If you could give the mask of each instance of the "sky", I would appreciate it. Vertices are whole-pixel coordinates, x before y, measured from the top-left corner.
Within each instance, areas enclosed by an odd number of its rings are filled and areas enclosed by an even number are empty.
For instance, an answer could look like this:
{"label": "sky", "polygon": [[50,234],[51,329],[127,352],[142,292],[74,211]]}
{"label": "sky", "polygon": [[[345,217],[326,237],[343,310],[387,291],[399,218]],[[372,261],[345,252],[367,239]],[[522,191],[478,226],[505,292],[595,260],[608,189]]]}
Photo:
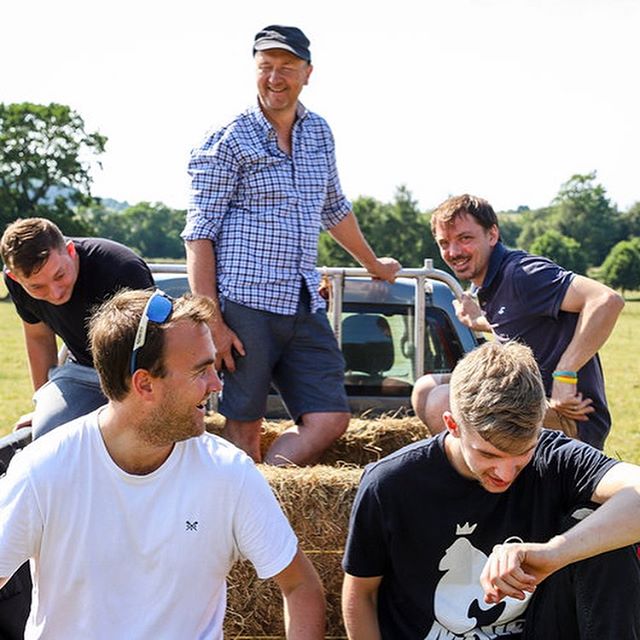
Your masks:
{"label": "sky", "polygon": [[349,198],[368,195],[389,202],[399,185],[406,185],[422,209],[431,209],[451,195],[467,192],[487,198],[497,210],[547,206],[572,174],[595,172],[610,198],[623,211],[640,199],[640,0],[318,0],[314,2],[247,0],[112,0],[98,3],[85,0],[24,0],[3,3],[0,45],[0,102],[67,103],[83,117],[88,130],[108,136],[107,149],[93,172],[93,195],[129,202],[162,202],[177,209],[187,207],[189,182],[186,169],[190,151],[210,129],[223,124],[255,100],[255,76],[251,50],[254,34],[269,23],[301,26],[310,40],[314,71],[301,97],[305,106],[323,116],[333,129],[342,187]]}

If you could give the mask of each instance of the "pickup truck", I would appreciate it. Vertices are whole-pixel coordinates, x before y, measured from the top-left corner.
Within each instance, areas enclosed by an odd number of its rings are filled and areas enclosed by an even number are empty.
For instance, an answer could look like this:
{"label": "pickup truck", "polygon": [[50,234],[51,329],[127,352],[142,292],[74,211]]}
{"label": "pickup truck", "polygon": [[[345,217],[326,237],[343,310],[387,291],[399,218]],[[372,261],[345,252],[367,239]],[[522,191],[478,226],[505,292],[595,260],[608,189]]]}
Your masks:
{"label": "pickup truck", "polygon": [[[477,346],[478,340],[473,332],[457,319],[452,301],[463,292],[458,281],[446,272],[433,268],[431,259],[422,268],[402,269],[395,284],[372,280],[362,268],[319,268],[321,275],[328,282],[329,300],[329,317],[345,358],[345,385],[353,415],[411,411],[410,398],[414,381],[425,373],[446,373],[451,371],[460,357]],[[179,296],[188,290],[185,265],[151,263],[156,284],[171,296]],[[287,413],[273,389],[268,400],[267,418],[286,418]]]}
{"label": "pickup truck", "polygon": [[[452,301],[462,293],[460,285],[451,274],[433,268],[431,259],[422,268],[402,269],[395,284],[372,280],[362,268],[320,268],[321,275],[328,284],[329,298],[329,317],[345,357],[345,385],[353,415],[399,414],[411,412],[410,396],[414,382],[424,373],[445,373],[451,371],[460,357],[477,346],[478,340],[472,331],[457,320]],[[185,264],[150,263],[156,284],[169,295],[178,296],[189,290]],[[0,439],[0,476],[15,451],[30,442],[30,429],[22,429]],[[271,390],[266,417],[271,419],[286,418],[287,414],[276,391]]]}

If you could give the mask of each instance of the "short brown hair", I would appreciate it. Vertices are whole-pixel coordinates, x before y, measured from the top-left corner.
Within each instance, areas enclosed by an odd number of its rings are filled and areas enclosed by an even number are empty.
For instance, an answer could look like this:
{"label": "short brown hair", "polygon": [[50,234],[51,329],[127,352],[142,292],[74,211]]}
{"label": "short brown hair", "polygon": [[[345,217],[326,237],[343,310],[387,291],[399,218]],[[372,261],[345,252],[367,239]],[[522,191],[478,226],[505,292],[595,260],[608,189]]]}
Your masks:
{"label": "short brown hair", "polygon": [[[95,368],[100,376],[102,390],[109,399],[119,401],[124,399],[130,390],[130,364],[136,332],[146,305],[153,292],[152,290],[122,290],[98,307],[91,317],[89,325],[89,336]],[[164,338],[166,330],[182,320],[188,320],[197,324],[211,322],[215,313],[215,306],[212,300],[205,296],[187,294],[174,300],[172,312],[166,322],[160,324],[149,321],[146,340],[137,357],[138,366],[147,370],[156,377],[166,376],[164,357]]]}
{"label": "short brown hair", "polygon": [[464,215],[471,215],[481,226],[487,230],[494,226],[499,227],[498,220],[496,215],[492,207],[487,200],[467,194],[464,194],[459,196],[451,197],[442,203],[435,209],[431,215],[430,223],[433,236],[436,237],[436,224],[439,223],[445,226],[452,223],[457,218]]}
{"label": "short brown hair", "polygon": [[494,340],[482,345],[459,361],[452,374],[450,384],[450,399],[452,416],[462,427],[472,429],[493,446],[508,453],[518,453],[539,433],[546,409],[546,395],[538,366],[529,347],[516,342],[500,343]]}
{"label": "short brown hair", "polygon": [[28,277],[37,272],[42,268],[53,250],[61,251],[65,250],[65,239],[60,230],[53,222],[45,218],[34,217],[17,220],[7,226],[0,241],[0,252],[3,261],[7,268],[17,274]]}

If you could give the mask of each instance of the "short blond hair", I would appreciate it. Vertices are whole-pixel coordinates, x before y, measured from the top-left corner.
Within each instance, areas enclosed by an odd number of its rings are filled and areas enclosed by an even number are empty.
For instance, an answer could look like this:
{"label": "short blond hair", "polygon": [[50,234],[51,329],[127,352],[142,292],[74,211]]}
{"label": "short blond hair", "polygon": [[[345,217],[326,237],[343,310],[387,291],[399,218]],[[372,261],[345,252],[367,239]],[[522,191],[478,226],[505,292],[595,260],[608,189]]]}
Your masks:
{"label": "short blond hair", "polygon": [[495,340],[483,344],[459,361],[452,374],[450,384],[450,401],[452,415],[461,427],[471,429],[496,448],[509,453],[518,453],[536,436],[541,428],[547,404],[544,387],[538,366],[529,347],[516,342],[501,343]]}

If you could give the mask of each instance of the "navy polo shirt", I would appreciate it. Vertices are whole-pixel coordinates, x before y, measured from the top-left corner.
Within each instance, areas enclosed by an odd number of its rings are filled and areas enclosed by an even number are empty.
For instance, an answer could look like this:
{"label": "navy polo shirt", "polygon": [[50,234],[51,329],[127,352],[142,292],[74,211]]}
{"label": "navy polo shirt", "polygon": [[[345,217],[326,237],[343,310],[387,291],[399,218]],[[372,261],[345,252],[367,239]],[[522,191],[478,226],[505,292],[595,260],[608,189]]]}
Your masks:
{"label": "navy polo shirt", "polygon": [[[573,337],[579,314],[562,311],[560,307],[570,284],[575,275],[546,258],[532,255],[520,250],[509,250],[500,241],[494,248],[490,257],[489,267],[484,282],[477,292],[480,305],[496,336],[501,341],[516,340],[529,346],[532,350],[540,368],[547,395],[551,394],[552,376],[558,361]],[[578,390],[585,397],[591,398],[596,411],[590,415],[588,421],[577,423],[581,439],[601,449],[611,426],[611,418],[607,408],[603,374],[599,358],[597,354],[580,369],[578,376]]]}

